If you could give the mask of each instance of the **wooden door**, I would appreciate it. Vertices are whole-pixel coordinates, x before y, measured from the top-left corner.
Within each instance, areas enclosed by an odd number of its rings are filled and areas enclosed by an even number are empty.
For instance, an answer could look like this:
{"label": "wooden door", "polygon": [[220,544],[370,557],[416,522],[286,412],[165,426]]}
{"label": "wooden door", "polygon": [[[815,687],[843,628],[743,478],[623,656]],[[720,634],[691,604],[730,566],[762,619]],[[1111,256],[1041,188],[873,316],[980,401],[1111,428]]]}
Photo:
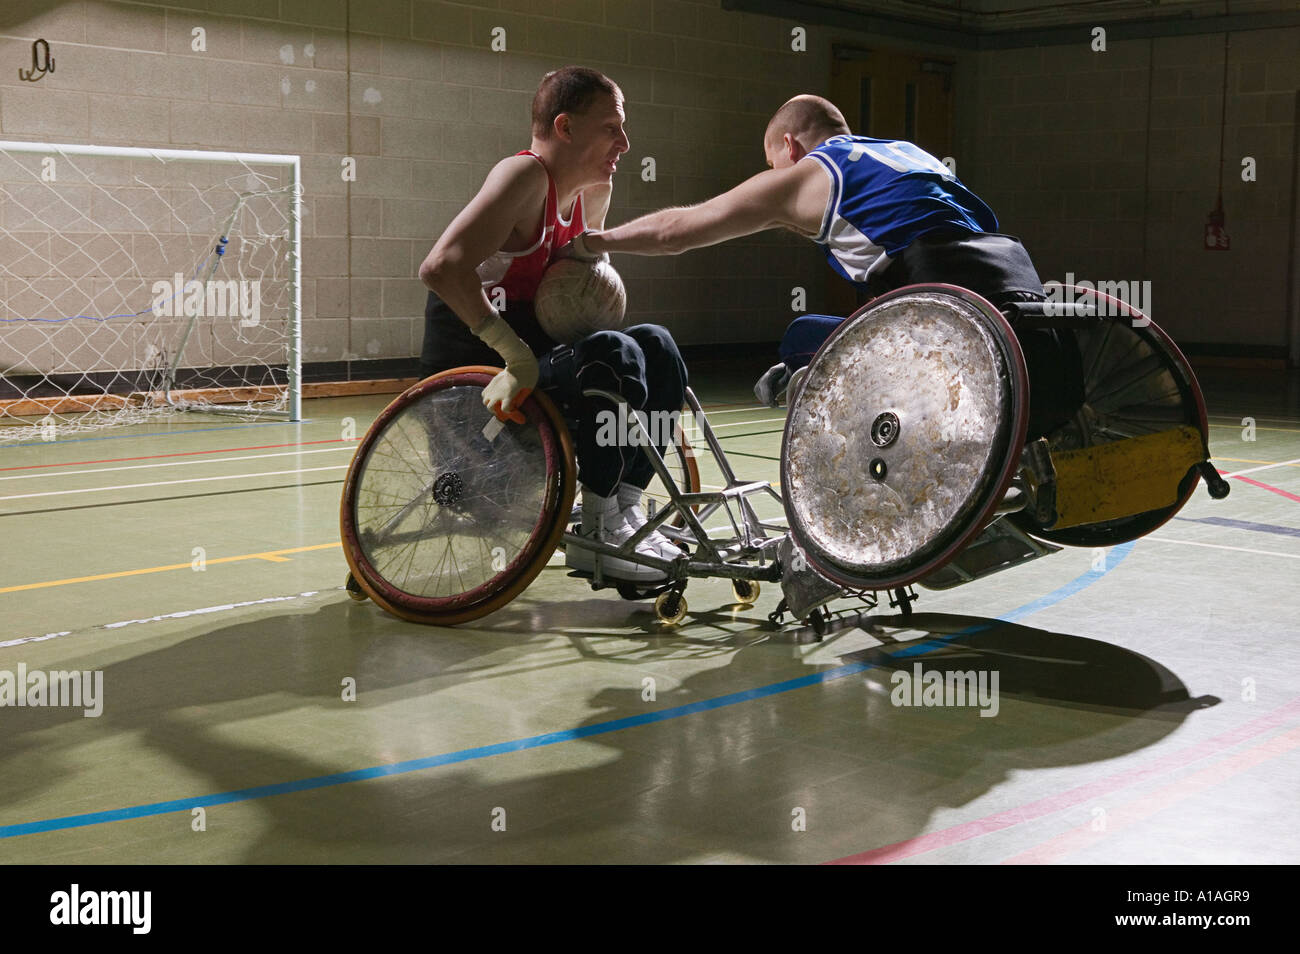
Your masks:
{"label": "wooden door", "polygon": [[[940,159],[952,155],[953,113],[952,63],[923,55],[879,49],[865,49],[834,44],[829,98],[840,108],[854,133],[875,138],[908,140]],[[852,285],[831,271],[828,276],[826,301],[830,304],[830,313],[847,316],[860,305],[860,295]]]}

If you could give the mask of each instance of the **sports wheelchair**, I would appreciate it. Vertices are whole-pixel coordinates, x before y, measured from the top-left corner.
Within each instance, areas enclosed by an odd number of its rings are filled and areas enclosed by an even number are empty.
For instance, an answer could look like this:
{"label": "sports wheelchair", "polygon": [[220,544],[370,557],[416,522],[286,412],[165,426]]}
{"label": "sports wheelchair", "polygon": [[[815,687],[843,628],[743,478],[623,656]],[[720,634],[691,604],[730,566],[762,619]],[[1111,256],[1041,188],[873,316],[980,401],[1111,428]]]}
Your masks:
{"label": "sports wheelchair", "polygon": [[[1176,346],[1152,321],[1119,300],[1074,288],[1073,303],[1019,302],[1001,311],[968,289],[936,284],[903,287],[870,302],[835,329],[790,391],[780,459],[781,487],[737,478],[693,391],[685,399],[725,485],[703,492],[693,450],[681,437],[662,456],[647,438],[638,442],[655,470],[659,500],[643,530],[619,547],[583,538],[566,528],[575,518],[576,469],[569,426],[545,394],[535,393],[521,405],[525,424],[502,424],[483,407],[480,393],[497,369],[471,366],[434,375],[405,391],[382,412],[359,444],[345,481],[340,514],[350,594],[414,622],[445,625],[471,621],[505,605],[531,583],[558,546],[577,546],[659,568],[668,578],[654,587],[604,580],[597,560],[593,587],[614,586],[625,599],[654,598],[658,619],[675,624],[686,615],[685,589],[690,578],[730,578],[737,601],[752,605],[763,581],[779,583],[783,597],[768,619],[779,625],[787,614],[824,632],[831,601],[851,597],[874,609],[881,594],[907,616],[919,585],[947,589],[1068,547],[1109,547],[1149,534],[1179,511],[1202,478],[1214,499],[1226,497],[1229,487],[1209,461],[1207,411],[1194,372]],[[1029,382],[1017,328],[1068,329],[1081,362],[1083,403],[1051,434],[1026,442]],[[636,542],[656,528],[684,548],[681,557],[664,561],[635,553]],[[773,497],[786,520],[760,519],[752,498]],[[722,529],[704,527],[716,515],[726,515]],[[644,427],[635,413],[627,413],[630,428]]]}

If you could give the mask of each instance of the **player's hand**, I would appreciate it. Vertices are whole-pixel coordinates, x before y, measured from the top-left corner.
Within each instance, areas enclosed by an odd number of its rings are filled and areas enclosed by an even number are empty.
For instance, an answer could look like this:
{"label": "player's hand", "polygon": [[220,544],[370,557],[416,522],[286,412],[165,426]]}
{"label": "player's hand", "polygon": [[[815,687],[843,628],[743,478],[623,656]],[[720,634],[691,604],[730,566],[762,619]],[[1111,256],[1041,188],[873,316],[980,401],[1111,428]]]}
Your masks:
{"label": "player's hand", "polygon": [[786,364],[782,363],[773,366],[759,378],[754,387],[754,393],[759,402],[774,408],[778,406],[778,398],[781,392],[787,387],[791,377],[791,372]]}
{"label": "player's hand", "polygon": [[528,347],[502,318],[494,313],[488,317],[474,333],[505,360],[505,368],[496,375],[483,390],[482,399],[485,406],[501,421],[526,422],[518,408],[536,386],[539,376],[539,366],[536,358]]}
{"label": "player's hand", "polygon": [[585,262],[608,261],[609,257],[607,253],[593,251],[587,247],[586,236],[593,234],[593,230],[586,230],[576,236],[555,252],[555,259],[570,258]]}
{"label": "player's hand", "polygon": [[521,424],[525,423],[525,416],[517,409],[527,398],[536,385],[539,371],[535,357],[529,366],[520,367],[517,363],[499,372],[483,390],[482,397],[485,406],[501,421],[511,421]]}

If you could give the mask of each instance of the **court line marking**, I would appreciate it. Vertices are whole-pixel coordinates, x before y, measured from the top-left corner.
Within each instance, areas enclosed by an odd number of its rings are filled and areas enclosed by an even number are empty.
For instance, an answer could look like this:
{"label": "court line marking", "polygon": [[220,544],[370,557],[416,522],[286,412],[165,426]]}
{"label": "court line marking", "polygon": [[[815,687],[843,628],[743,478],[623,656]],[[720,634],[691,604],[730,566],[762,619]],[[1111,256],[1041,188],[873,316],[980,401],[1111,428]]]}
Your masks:
{"label": "court line marking", "polygon": [[[273,783],[238,790],[35,821],[0,826],[0,838],[97,825],[109,822],[154,816],[317,789],[358,781],[388,777],[591,737],[725,707],[840,679],[879,667],[875,663],[855,662],[780,682],[649,713],[426,757],[286,782]],[[1011,622],[1065,599],[1100,579],[1120,565],[1136,545],[1131,542],[1114,547],[1104,569],[1091,570],[1051,592],[996,619]],[[963,630],[925,641],[920,645],[940,648],[968,631]],[[908,655],[917,655],[921,648],[908,646]],[[984,628],[983,624],[971,628],[971,632]]]}
{"label": "court line marking", "polygon": [[826,862],[827,865],[883,864],[911,857],[997,831],[1009,829],[1031,820],[1044,817],[1184,766],[1200,759],[1222,753],[1225,749],[1284,724],[1290,718],[1300,713],[1300,696],[1268,713],[1202,741],[1154,759],[1149,764],[1085,783],[1067,791],[1046,796],[1022,805],[944,829]]}
{"label": "court line marking", "polygon": [[1300,746],[1300,728],[1293,728],[1252,745],[1241,751],[1231,754],[1196,772],[1146,794],[1134,798],[1107,812],[1105,830],[1093,831],[1091,821],[1062,833],[1035,846],[1003,860],[999,864],[1046,864],[1062,856],[1073,853],[1133,825],[1190,797],[1227,781],[1231,778]]}
{"label": "court line marking", "polygon": [[[65,579],[16,585],[0,588],[0,594],[53,587],[78,583],[111,579],[169,571],[194,568],[192,562],[105,573]],[[255,559],[271,562],[290,562],[283,554],[306,552],[341,547],[342,542],[335,542],[232,556],[204,559],[204,566]]]}
{"label": "court line marking", "polygon": [[1246,483],[1274,493],[1294,501],[1300,502],[1300,496],[1290,492],[1274,486],[1266,484],[1248,477],[1236,476],[1234,478]]}
{"label": "court line marking", "polygon": [[1300,457],[1293,460],[1245,460],[1241,458],[1220,458],[1216,456],[1215,460],[1230,460],[1235,464],[1264,464],[1264,467],[1253,467],[1240,471],[1222,474],[1226,477],[1240,477],[1244,473],[1255,473],[1259,471],[1267,471],[1275,467],[1300,467]]}
{"label": "court line marking", "polygon": [[[1300,429],[1292,428],[1264,427],[1256,427],[1255,431],[1269,431],[1291,433],[1300,433]],[[1242,426],[1239,424],[1217,424],[1212,422],[1208,422],[1208,427],[1230,428],[1240,430]]]}
{"label": "court line marking", "polygon": [[0,501],[23,499],[61,495],[99,492],[175,485],[199,482],[226,480],[309,473],[332,470],[347,469],[349,464],[302,469],[212,476],[122,485],[113,485],[100,487],[72,489],[3,496],[0,496]]}
{"label": "court line marking", "polygon": [[1300,537],[1300,528],[1213,516],[1200,518],[1179,517],[1174,518],[1181,522],[1192,522],[1207,525],[1247,531],[1294,537]]}
{"label": "court line marking", "polygon": [[132,461],[204,455],[259,450],[269,450],[290,447],[310,446],[319,444],[336,443],[358,444],[359,439],[347,440],[339,439],[291,442],[268,445],[252,445],[248,446],[189,451],[164,454],[90,460],[56,462],[52,463],[24,465],[0,468],[0,473],[18,470],[27,470],[44,469],[67,466],[82,466],[107,463],[123,463]]}
{"label": "court line marking", "polygon": [[305,418],[299,421],[277,421],[251,422],[246,424],[228,425],[170,431],[157,431],[144,433],[122,434],[97,437],[50,441],[32,441],[1,445],[5,447],[50,447],[109,440],[132,439],[141,439],[159,437],[168,437],[189,433],[202,433],[273,426],[290,426],[315,423],[314,419]]}
{"label": "court line marking", "polygon": [[1300,559],[1300,554],[1292,554],[1279,551],[1264,550],[1231,546],[1197,541],[1181,540],[1154,534],[1149,534],[1141,539],[1165,543],[1196,546],[1241,552],[1274,556],[1296,559]]}
{"label": "court line marking", "polygon": [[203,615],[251,606],[280,602],[293,601],[315,596],[324,591],[308,591],[289,596],[268,597],[252,600],[172,612],[151,617],[127,620],[104,624],[100,624],[76,631],[60,631],[34,636],[22,637],[0,642],[0,648],[8,648],[29,643],[46,641],[64,636],[91,633],[97,630],[106,630],[119,629],[130,625]]}
{"label": "court line marking", "polygon": [[334,447],[306,450],[300,450],[219,458],[206,458],[199,460],[168,461],[162,462],[68,471],[57,471],[32,474],[23,474],[0,476],[0,481],[20,479],[45,478],[52,478],[76,475],[94,474],[129,470],[217,463],[311,454],[334,453],[341,451],[353,451],[353,447]]}
{"label": "court line marking", "polygon": [[[1300,419],[1294,419],[1282,417],[1246,415],[1241,415],[1241,417],[1253,417],[1257,421],[1267,421],[1291,424],[1300,424]],[[1234,415],[1223,413],[1213,413],[1206,416],[1210,418],[1218,418],[1232,420],[1239,420]]]}
{"label": "court line marking", "polygon": [[1260,463],[1264,465],[1230,473],[1223,475],[1227,478],[1239,477],[1242,475],[1270,469],[1275,467],[1292,466],[1300,465],[1300,458],[1279,462],[1238,461],[1232,458],[1216,458],[1220,460],[1228,460],[1236,462],[1241,462]]}

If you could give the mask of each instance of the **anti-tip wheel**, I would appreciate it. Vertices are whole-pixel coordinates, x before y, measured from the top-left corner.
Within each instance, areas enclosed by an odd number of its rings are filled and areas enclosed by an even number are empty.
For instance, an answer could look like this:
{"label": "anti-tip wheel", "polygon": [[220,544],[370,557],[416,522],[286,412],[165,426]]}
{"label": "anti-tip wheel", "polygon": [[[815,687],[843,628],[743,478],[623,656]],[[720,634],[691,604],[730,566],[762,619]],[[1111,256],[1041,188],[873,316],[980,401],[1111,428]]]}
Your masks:
{"label": "anti-tip wheel", "polygon": [[732,584],[734,598],[736,602],[745,605],[753,605],[758,599],[760,592],[760,584],[755,581],[735,579]]}
{"label": "anti-tip wheel", "polygon": [[671,625],[677,624],[685,617],[687,610],[687,602],[681,593],[671,590],[659,595],[655,601],[655,611],[658,618],[661,622]]}
{"label": "anti-tip wheel", "polygon": [[368,599],[367,595],[357,582],[353,574],[349,572],[345,582],[345,588],[348,595],[353,601],[360,602],[364,602]]}

